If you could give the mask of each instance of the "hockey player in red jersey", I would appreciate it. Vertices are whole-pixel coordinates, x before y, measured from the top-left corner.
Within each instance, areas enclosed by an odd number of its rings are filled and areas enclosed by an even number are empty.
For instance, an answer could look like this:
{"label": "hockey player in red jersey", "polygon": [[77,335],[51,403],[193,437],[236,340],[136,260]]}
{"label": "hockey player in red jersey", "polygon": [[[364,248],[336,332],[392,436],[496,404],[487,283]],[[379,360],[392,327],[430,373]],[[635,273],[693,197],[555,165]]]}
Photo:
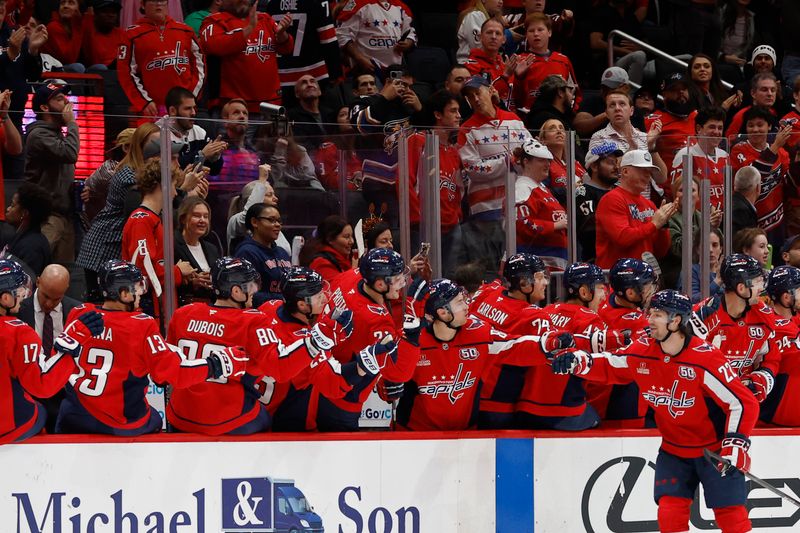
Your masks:
{"label": "hockey player in red jersey", "polygon": [[[649,322],[643,312],[656,290],[656,277],[652,267],[638,259],[624,258],[615,263],[608,274],[612,291],[606,303],[599,308],[598,313],[610,330],[626,333],[634,340],[646,334]],[[648,405],[641,398],[636,383],[617,384],[613,385],[589,383],[586,387],[589,397],[589,401],[605,421],[615,421],[611,423],[625,427],[643,427]]]}
{"label": "hockey player in red jersey", "polygon": [[268,326],[269,318],[257,310],[251,309],[253,295],[258,289],[260,276],[250,262],[242,258],[224,257],[217,260],[212,269],[212,284],[216,297],[214,304],[196,303],[177,309],[169,324],[168,342],[177,346],[185,359],[192,360],[205,357],[214,350],[232,346],[241,346],[249,356],[246,372],[239,380],[223,379],[195,384],[187,388],[174,391],[167,407],[167,415],[171,424],[179,430],[213,435],[228,434],[246,434],[267,430],[271,424],[270,412],[259,402],[261,377],[269,375],[272,381],[287,382],[308,368],[319,357],[326,357],[316,340],[322,338],[345,338],[347,331],[326,317],[313,333],[309,327],[299,331],[289,339],[276,336],[274,329]]}
{"label": "hockey player in red jersey", "polygon": [[[388,301],[397,300],[406,282],[407,268],[401,255],[390,249],[375,248],[363,255],[359,261],[359,272],[362,278],[355,287],[345,292],[336,291],[333,296],[333,304],[340,309],[350,308],[353,313],[353,333],[347,340],[333,347],[332,354],[342,365],[356,360],[362,368],[374,376],[372,380],[363,380],[355,386],[342,398],[332,398],[320,397],[317,424],[320,431],[357,431],[361,408],[379,378],[395,383],[404,383],[412,376],[419,357],[419,348],[404,338],[402,330],[398,330],[386,305]],[[394,339],[386,344],[375,345],[375,341],[387,341]]]}
{"label": "hockey player in red jersey", "polygon": [[249,113],[259,112],[259,103],[264,102],[281,105],[281,97],[277,54],[292,54],[294,40],[287,30],[292,25],[292,16],[286,13],[277,24],[268,13],[259,13],[255,3],[240,0],[223,3],[219,12],[207,16],[203,21],[200,33],[201,46],[209,58],[210,79],[215,83],[209,87],[211,107],[218,108],[231,99],[238,98],[246,100]]}
{"label": "hockey player in red jersey", "polygon": [[[269,375],[257,386],[263,391],[262,401],[273,416],[273,431],[304,431],[316,429],[317,408],[320,395],[330,398],[341,398],[364,379],[369,386],[375,378],[360,367],[356,360],[343,364],[331,356],[329,350],[320,353],[308,367],[289,380],[278,382]],[[314,326],[321,318],[329,320],[323,312],[328,302],[327,284],[317,272],[305,267],[292,267],[285,273],[280,285],[284,301],[268,301],[259,308],[266,316],[265,325],[283,345],[291,345],[302,332]],[[333,308],[338,320],[352,320],[352,312],[346,310],[342,316],[339,308]],[[352,322],[348,327],[352,330]]]}
{"label": "hockey player in red jersey", "polygon": [[[746,503],[748,490],[741,471],[749,470],[749,436],[758,416],[758,404],[748,389],[737,379],[736,374],[720,351],[694,335],[690,321],[692,309],[690,298],[671,290],[663,290],[652,297],[648,314],[649,334],[622,350],[612,353],[568,352],[553,359],[553,372],[580,376],[585,379],[605,383],[637,383],[644,399],[654,410],[656,424],[663,438],[655,467],[655,499],[658,505],[658,524],[661,532],[685,532],[689,530],[690,507],[699,483],[703,485],[706,505],[714,510],[716,521],[723,533],[744,533],[751,530]],[[717,451],[736,468],[711,465],[702,455],[705,448]],[[725,414],[724,423],[718,416],[713,418],[711,404]]]}
{"label": "hockey player in red jersey", "polygon": [[[499,332],[490,325],[470,315],[464,289],[447,279],[439,279],[431,283],[425,306],[425,318],[431,322],[423,325],[419,337],[421,355],[412,379],[405,384],[405,390],[397,409],[397,424],[400,428],[414,430],[464,430],[476,425],[478,382],[490,362],[514,357],[516,365],[545,365],[546,359],[540,348],[541,337],[532,335],[514,336]],[[551,340],[553,348],[560,348],[560,338]],[[552,380],[552,372],[547,369]]]}
{"label": "hockey player in red jersey", "polygon": [[724,295],[710,298],[698,304],[698,314],[708,329],[707,340],[723,353],[738,376],[746,383],[760,402],[764,401],[774,386],[774,379],[780,367],[783,348],[775,336],[777,317],[770,308],[759,300],[764,288],[764,273],[759,263],[747,254],[731,254],[723,259],[720,269],[720,276],[724,285]]}
{"label": "hockey player in red jersey", "polygon": [[[244,373],[247,357],[238,350],[221,347],[210,350],[205,359],[185,360],[161,337],[157,322],[150,316],[136,311],[139,298],[145,291],[146,282],[136,266],[121,260],[111,259],[103,265],[99,273],[100,286],[105,299],[102,306],[95,309],[103,316],[103,330],[82,342],[78,359],[79,372],[71,377],[56,423],[56,433],[101,433],[122,436],[132,436],[161,431],[162,416],[146,402],[146,391],[149,385],[148,373],[157,384],[169,383],[177,389],[212,379],[238,377]],[[73,309],[67,322],[95,308],[91,303]]]}
{"label": "hockey player in red jersey", "polygon": [[163,2],[142,0],[144,16],[126,30],[123,41],[120,46],[117,61],[119,82],[130,102],[133,110],[148,116],[166,115],[165,101],[167,92],[174,86],[184,87],[198,97],[205,81],[205,60],[193,30],[188,26],[169,17],[167,13],[167,5]]}
{"label": "hockey player in red jersey", "polygon": [[30,295],[31,289],[30,278],[16,262],[0,258],[0,352],[2,359],[0,366],[0,401],[4,407],[0,411],[0,444],[25,440],[41,431],[46,421],[46,409],[31,396],[50,397],[61,389],[76,370],[73,358],[79,351],[79,341],[102,330],[102,318],[96,313],[88,313],[78,316],[78,320],[67,324],[62,334],[54,340],[52,354],[43,354],[40,339],[34,330],[24,322],[16,318],[22,301]]}

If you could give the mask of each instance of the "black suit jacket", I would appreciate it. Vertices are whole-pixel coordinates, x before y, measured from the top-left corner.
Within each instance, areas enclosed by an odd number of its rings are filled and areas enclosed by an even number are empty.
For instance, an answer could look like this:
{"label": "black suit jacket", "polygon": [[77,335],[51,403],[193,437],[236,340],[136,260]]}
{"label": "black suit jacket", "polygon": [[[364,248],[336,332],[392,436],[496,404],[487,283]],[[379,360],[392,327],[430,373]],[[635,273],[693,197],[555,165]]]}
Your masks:
{"label": "black suit jacket", "polygon": [[[758,216],[755,208],[741,193],[734,192],[732,199],[733,212],[732,215],[732,230],[734,234],[741,229],[758,226]],[[732,242],[733,236],[726,236]]]}
{"label": "black suit jacket", "polygon": [[[188,247],[180,231],[176,231],[175,234],[174,244],[175,248],[174,259],[176,263],[180,260],[188,261],[195,269],[200,270],[200,267]],[[178,288],[179,299],[184,300],[188,298],[200,298],[213,300],[214,296],[212,290],[194,290],[191,286],[183,285]],[[200,243],[208,265],[213,268],[214,263],[219,259],[221,253],[217,245],[206,239],[201,239]]]}
{"label": "black suit jacket", "polygon": [[[17,318],[28,324],[31,328],[35,328],[34,306],[33,299],[35,294],[26,299],[21,303]],[[81,302],[72,298],[65,296],[62,301],[62,321],[65,322],[72,309],[82,304]],[[65,324],[66,323],[62,323],[62,329]]]}

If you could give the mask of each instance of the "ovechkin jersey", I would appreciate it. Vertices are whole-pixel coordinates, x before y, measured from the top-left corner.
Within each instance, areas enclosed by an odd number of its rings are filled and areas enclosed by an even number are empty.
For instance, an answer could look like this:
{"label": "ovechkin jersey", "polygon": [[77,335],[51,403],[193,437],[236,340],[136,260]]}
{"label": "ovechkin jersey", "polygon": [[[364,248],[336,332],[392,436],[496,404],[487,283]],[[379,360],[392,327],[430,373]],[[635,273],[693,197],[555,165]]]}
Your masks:
{"label": "ovechkin jersey", "polygon": [[538,346],[538,336],[529,335],[516,337],[497,331],[488,324],[474,317],[469,317],[451,341],[441,342],[434,336],[431,325],[424,329],[420,336],[421,355],[412,378],[406,383],[405,392],[400,400],[397,410],[397,422],[399,427],[414,430],[464,430],[474,425],[477,408],[476,401],[481,377],[490,362],[498,363],[508,357],[513,357],[517,364],[544,365],[546,361]]}
{"label": "ovechkin jersey", "polygon": [[642,337],[617,353],[594,353],[594,363],[581,377],[595,382],[614,384],[637,383],[642,397],[654,411],[656,424],[662,436],[661,448],[668,453],[685,458],[703,457],[703,448],[719,449],[721,440],[728,432],[749,436],[758,416],[758,403],[748,388],[742,384],[720,351],[696,337],[692,337],[687,347],[676,356],[665,355],[658,343],[647,337]]}
{"label": "ovechkin jersey", "polygon": [[113,428],[130,430],[145,426],[150,419],[151,409],[146,400],[146,391],[149,386],[148,373],[156,384],[171,384],[176,390],[206,381],[209,368],[204,360],[184,360],[161,336],[157,321],[145,313],[110,310],[88,304],[73,308],[67,320],[67,324],[90,309],[103,314],[104,328],[101,333],[83,342],[81,354],[77,360],[80,372],[70,377],[70,384],[67,388],[67,397],[73,397],[90,414],[97,420]]}
{"label": "ovechkin jersey", "polygon": [[202,382],[181,390],[174,390],[167,407],[167,415],[170,423],[180,430],[215,435],[227,433],[251,421],[258,415],[260,408],[258,401],[261,395],[254,384],[267,374],[280,381],[287,381],[313,362],[304,341],[307,334],[299,335],[292,342],[284,343],[266,326],[267,317],[258,310],[215,306],[203,303],[194,303],[177,309],[169,324],[168,341],[177,347],[186,360],[203,360],[214,350],[229,347],[242,347],[249,357],[246,373],[239,379],[234,380],[223,378]]}

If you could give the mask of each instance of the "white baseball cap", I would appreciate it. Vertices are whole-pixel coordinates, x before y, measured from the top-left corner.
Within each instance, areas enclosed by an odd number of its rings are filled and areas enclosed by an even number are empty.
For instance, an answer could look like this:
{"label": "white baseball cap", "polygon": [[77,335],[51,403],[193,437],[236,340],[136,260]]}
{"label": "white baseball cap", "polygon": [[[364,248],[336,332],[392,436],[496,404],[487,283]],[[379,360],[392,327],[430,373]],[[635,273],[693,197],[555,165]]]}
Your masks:
{"label": "white baseball cap", "polygon": [[620,168],[628,166],[632,166],[640,168],[647,168],[651,169],[655,177],[660,177],[662,174],[660,169],[656,166],[653,163],[651,154],[645,150],[631,150],[623,154],[620,163]]}
{"label": "white baseball cap", "polygon": [[549,149],[538,140],[533,138],[525,141],[522,146],[524,153],[531,157],[552,160],[553,156]]}

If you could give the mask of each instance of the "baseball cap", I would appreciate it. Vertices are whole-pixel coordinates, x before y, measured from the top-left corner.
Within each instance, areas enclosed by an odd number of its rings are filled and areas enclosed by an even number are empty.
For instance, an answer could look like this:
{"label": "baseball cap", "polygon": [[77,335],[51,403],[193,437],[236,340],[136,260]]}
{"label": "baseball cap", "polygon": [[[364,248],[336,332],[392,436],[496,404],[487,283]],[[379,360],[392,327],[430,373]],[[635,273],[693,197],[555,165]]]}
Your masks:
{"label": "baseball cap", "polygon": [[624,153],[614,141],[604,141],[590,149],[585,158],[585,167],[587,168],[595,162],[603,158],[610,156],[622,156]]}
{"label": "baseball cap", "polygon": [[752,64],[757,56],[764,54],[769,56],[772,60],[773,64],[777,64],[777,56],[774,48],[768,45],[760,45],[755,47],[752,53],[750,63]]}
{"label": "baseball cap", "polygon": [[98,10],[111,7],[116,9],[121,10],[122,8],[121,0],[96,0],[93,4],[94,9]]}
{"label": "baseball cap", "polygon": [[490,87],[491,85],[489,81],[485,77],[478,75],[473,75],[465,81],[461,91],[463,96],[467,90],[478,89],[481,87]]}
{"label": "baseball cap", "polygon": [[39,112],[40,106],[45,105],[54,97],[59,94],[69,95],[71,91],[71,88],[64,80],[54,79],[37,87],[32,100],[32,107],[35,112]]}
{"label": "baseball cap", "polygon": [[651,169],[654,175],[659,176],[661,175],[661,170],[656,166],[653,163],[651,154],[645,150],[631,150],[625,153],[624,153],[620,162],[620,168],[631,166],[641,168],[647,168]]}
{"label": "baseball cap", "polygon": [[784,253],[789,252],[794,246],[796,244],[800,241],[800,234],[798,234],[790,237],[785,241],[780,252]]}
{"label": "baseball cap", "polygon": [[[161,148],[160,141],[150,140],[143,148],[143,157],[145,160],[162,155],[161,154]],[[188,144],[180,140],[173,139],[171,149],[172,147],[172,155],[176,156],[183,151],[183,150]]]}
{"label": "baseball cap", "polygon": [[629,83],[629,77],[627,72],[620,67],[613,66],[606,69],[601,76],[601,85],[611,89],[615,89],[621,86],[621,85]]}
{"label": "baseball cap", "polygon": [[542,144],[539,140],[531,138],[525,141],[522,146],[524,153],[531,157],[552,160],[553,156],[547,147]]}
{"label": "baseball cap", "polygon": [[687,87],[689,83],[686,75],[681,72],[673,72],[669,73],[662,78],[662,90],[665,90],[676,84],[682,84]]}

